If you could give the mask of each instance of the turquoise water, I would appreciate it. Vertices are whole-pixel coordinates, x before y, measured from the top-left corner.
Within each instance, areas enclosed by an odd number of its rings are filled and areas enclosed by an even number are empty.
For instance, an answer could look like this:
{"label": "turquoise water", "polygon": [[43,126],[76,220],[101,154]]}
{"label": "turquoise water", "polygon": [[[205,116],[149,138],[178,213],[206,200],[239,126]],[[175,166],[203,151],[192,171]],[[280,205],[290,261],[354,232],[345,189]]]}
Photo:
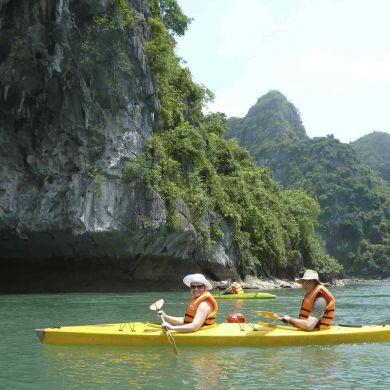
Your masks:
{"label": "turquoise water", "polygon": [[[110,322],[137,321],[157,321],[155,313],[149,310],[149,304],[161,298],[165,298],[165,311],[174,315],[182,315],[188,297],[186,293],[151,292],[134,294],[54,294],[0,295],[0,321],[3,339],[0,345],[0,389],[171,389],[283,389],[315,387],[319,389],[387,389],[390,385],[390,343],[373,343],[327,346],[239,348],[180,347],[178,358],[173,353],[170,346],[151,348],[70,347],[41,345],[35,334],[35,328],[47,326]],[[390,323],[390,282],[372,282],[331,289],[337,300],[337,310],[336,323]],[[251,321],[257,321],[256,310],[276,311],[280,314],[296,314],[302,298],[302,290],[275,290],[278,298],[274,300],[245,300],[238,309],[235,301],[220,301],[220,322],[230,312],[239,310]]]}

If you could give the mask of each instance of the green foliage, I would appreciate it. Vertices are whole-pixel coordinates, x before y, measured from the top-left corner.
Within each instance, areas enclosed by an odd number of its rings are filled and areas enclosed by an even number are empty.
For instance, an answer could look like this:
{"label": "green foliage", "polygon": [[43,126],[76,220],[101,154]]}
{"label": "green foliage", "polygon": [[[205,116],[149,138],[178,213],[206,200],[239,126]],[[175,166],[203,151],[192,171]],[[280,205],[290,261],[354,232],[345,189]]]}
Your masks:
{"label": "green foliage", "polygon": [[106,13],[100,15],[94,16],[94,23],[98,31],[101,32],[120,29],[131,28],[135,27],[138,23],[144,20],[144,16],[135,10],[130,7],[128,0],[114,0]]}
{"label": "green foliage", "polygon": [[147,44],[147,52],[151,68],[158,83],[159,90],[158,94],[161,102],[161,112],[156,116],[160,129],[165,129],[177,126],[184,120],[194,123],[199,122],[202,116],[201,109],[208,100],[212,99],[212,94],[208,89],[198,85],[192,81],[190,71],[186,68],[182,68],[180,64],[180,60],[174,53],[175,42],[174,38],[170,35],[161,19],[156,17],[150,17],[148,21],[153,37]]}
{"label": "green foliage", "polygon": [[224,134],[228,129],[227,124],[226,115],[218,112],[219,113],[213,113],[209,114],[207,120],[204,124],[204,128],[207,133],[211,136],[223,136]]}
{"label": "green foliage", "polygon": [[[317,197],[323,209],[320,221],[319,233],[326,238],[329,252],[341,260],[348,271],[367,276],[390,275],[388,267],[379,267],[375,262],[378,257],[374,254],[377,250],[375,245],[382,245],[390,240],[390,222],[387,216],[390,210],[390,189],[366,167],[359,162],[349,145],[342,144],[333,137],[318,139],[314,143],[298,145],[292,160],[298,162],[303,176],[293,178],[290,185],[301,186]],[[356,264],[362,265],[362,259],[371,260],[359,270]],[[368,244],[362,245],[366,239]],[[386,260],[390,263],[390,257]],[[383,259],[382,263],[387,263]]]}
{"label": "green foliage", "polygon": [[95,193],[98,200],[102,200],[103,196],[102,191],[102,186],[105,181],[105,177],[99,172],[99,170],[94,166],[90,168],[87,175],[93,179],[93,185],[94,193]]}
{"label": "green foliage", "polygon": [[[142,153],[137,156],[130,159],[124,168],[122,173],[122,177],[127,181],[139,181],[143,182],[147,180],[149,175],[150,170],[149,157],[146,153]],[[150,183],[147,184],[150,186]]]}
{"label": "green foliage", "polygon": [[350,144],[356,152],[360,160],[368,165],[375,171],[385,180],[390,184],[390,134],[376,131],[358,139]]}
{"label": "green foliage", "polygon": [[327,279],[331,279],[339,275],[344,272],[344,267],[333,257],[328,254],[325,249],[321,246],[317,240],[312,242],[310,255],[313,260],[311,263],[311,268],[316,269],[321,274],[323,278]]}
{"label": "green foliage", "polygon": [[290,145],[295,141],[307,138],[306,132],[302,124],[298,110],[278,91],[271,91],[257,101],[257,103],[249,110],[247,115],[243,118],[229,118],[228,122],[229,128],[226,134],[226,138],[237,138],[241,146],[246,147],[255,156],[261,154],[263,150],[268,151],[277,146],[284,145]]}
{"label": "green foliage", "polygon": [[[134,69],[131,54],[128,45],[128,34],[129,30],[135,27],[140,23],[145,20],[144,16],[132,8],[127,0],[115,0],[110,3],[105,12],[97,15],[87,22],[83,23],[79,30],[81,37],[79,51],[79,61],[76,61],[76,65],[82,73],[87,81],[88,85],[97,86],[94,96],[103,108],[122,109],[126,107],[126,98],[120,86],[122,79],[133,75]],[[105,86],[100,85],[104,82],[107,82]],[[101,77],[103,72],[104,77]]]}
{"label": "green foliage", "polygon": [[189,23],[190,23],[191,19],[184,15],[180,7],[175,0],[149,0],[149,6],[151,10],[153,17],[158,19],[162,21],[166,29],[178,35],[184,35]]}
{"label": "green foliage", "polygon": [[326,255],[315,240],[314,228],[319,210],[318,204],[304,192],[291,190],[284,194],[273,180],[268,170],[257,166],[246,151],[238,146],[235,141],[226,141],[221,136],[226,126],[224,122],[220,129],[215,129],[216,123],[221,123],[223,116],[218,114],[212,114],[204,117],[200,127],[195,127],[185,122],[174,128],[154,134],[148,143],[146,152],[131,160],[124,169],[124,177],[130,180],[142,179],[144,183],[160,193],[168,207],[168,228],[173,230],[178,228],[177,212],[173,206],[177,200],[182,200],[188,205],[190,212],[190,221],[195,227],[206,248],[224,237],[219,225],[204,217],[212,212],[224,217],[232,230],[239,246],[246,258],[254,260],[258,264],[266,263],[269,270],[275,271],[293,266],[289,262],[291,252],[300,252],[308,264],[316,264],[321,272],[323,266],[322,261]]}
{"label": "green foliage", "polygon": [[115,57],[117,60],[117,65],[120,70],[125,74],[127,75],[131,75],[132,73],[133,66],[129,57],[124,48],[120,43],[116,43],[113,48],[114,54],[115,52]]}
{"label": "green foliage", "polygon": [[[247,143],[252,154],[260,165],[269,167],[282,185],[287,188],[302,188],[318,200],[322,211],[320,215],[318,228],[306,224],[307,230],[305,236],[310,237],[309,231],[316,229],[317,233],[326,243],[327,250],[343,264],[347,272],[365,276],[390,276],[389,270],[390,256],[380,247],[390,242],[390,221],[388,217],[390,210],[390,188],[366,166],[360,162],[351,146],[341,143],[332,136],[312,139],[300,136],[303,132],[294,130],[299,121],[295,116],[288,115],[294,111],[286,110],[286,99],[272,92],[257,101],[244,119],[234,118],[228,121],[231,128],[227,134],[239,138],[243,144]],[[323,268],[325,273],[330,269],[337,269],[330,258],[322,257]],[[310,257],[321,258],[321,256],[313,255],[319,249],[312,245],[315,251],[309,253]],[[365,139],[359,149],[369,141]],[[298,208],[293,207],[293,212],[299,212]],[[383,134],[378,137],[383,141]],[[287,126],[282,120],[288,121]],[[302,213],[301,221],[305,220]],[[313,263],[317,268],[319,263]],[[370,153],[375,154],[373,148]],[[279,98],[279,103],[274,102]]]}
{"label": "green foliage", "polygon": [[223,240],[224,235],[219,223],[213,222],[215,223],[211,223],[210,228],[210,239],[215,242],[219,242]]}

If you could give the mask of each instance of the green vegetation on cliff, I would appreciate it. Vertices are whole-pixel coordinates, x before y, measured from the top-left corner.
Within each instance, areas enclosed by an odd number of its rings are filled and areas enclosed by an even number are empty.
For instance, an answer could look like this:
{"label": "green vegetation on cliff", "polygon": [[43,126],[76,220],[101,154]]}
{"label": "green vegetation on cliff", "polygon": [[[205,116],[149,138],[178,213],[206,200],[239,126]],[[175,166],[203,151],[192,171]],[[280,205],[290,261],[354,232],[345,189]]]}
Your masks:
{"label": "green vegetation on cliff", "polygon": [[[322,209],[317,230],[318,235],[326,242],[327,250],[343,264],[347,272],[355,275],[374,276],[390,276],[390,188],[364,164],[359,160],[351,146],[340,142],[332,137],[309,139],[299,126],[295,136],[292,131],[300,122],[299,113],[291,103],[286,103],[285,97],[278,92],[273,91],[262,97],[243,119],[233,118],[228,121],[230,128],[229,134],[238,138],[242,146],[247,146],[259,165],[269,167],[273,172],[276,179],[286,188],[302,188],[317,199]],[[291,118],[292,122],[285,126],[285,118]],[[246,143],[248,137],[262,142],[253,141]]]}
{"label": "green vegetation on cliff", "polygon": [[390,134],[376,131],[358,139],[350,144],[356,152],[360,160],[369,166],[381,176],[385,180],[390,184]]}
{"label": "green vegetation on cliff", "polygon": [[[298,111],[279,91],[271,91],[258,100],[256,104],[250,108],[245,118],[228,118],[229,129],[226,133],[226,138],[237,138],[240,144],[255,154],[260,148],[267,149],[284,144],[290,144],[298,140],[304,139],[308,139]],[[262,131],[257,131],[260,127]]]}
{"label": "green vegetation on cliff", "polygon": [[129,161],[123,173],[125,180],[138,180],[160,193],[167,207],[167,228],[174,230],[183,229],[183,219],[178,204],[184,202],[189,210],[188,220],[194,226],[206,249],[223,240],[224,232],[221,224],[227,223],[234,235],[234,240],[243,255],[243,262],[249,265],[249,260],[259,265],[263,271],[294,274],[302,267],[314,267],[324,274],[333,275],[340,271],[340,265],[325,252],[315,237],[315,229],[320,209],[318,203],[301,190],[281,191],[279,186],[272,178],[269,170],[257,166],[246,150],[242,148],[233,140],[225,140],[223,136],[227,129],[226,117],[221,113],[206,115],[202,114],[202,108],[212,96],[207,89],[194,83],[189,70],[181,66],[180,60],[174,53],[175,42],[172,33],[181,34],[185,31],[188,21],[174,0],[150,1],[152,15],[147,21],[153,37],[147,44],[149,62],[158,85],[161,110],[155,118],[156,132],[147,142],[145,151]]}

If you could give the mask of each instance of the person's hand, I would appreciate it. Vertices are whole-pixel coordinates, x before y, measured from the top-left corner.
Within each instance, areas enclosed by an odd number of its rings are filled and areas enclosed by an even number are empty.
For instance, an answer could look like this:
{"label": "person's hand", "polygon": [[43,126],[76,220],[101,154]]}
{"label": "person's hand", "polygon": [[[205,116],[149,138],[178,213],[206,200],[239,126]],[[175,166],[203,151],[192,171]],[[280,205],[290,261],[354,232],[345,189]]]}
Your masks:
{"label": "person's hand", "polygon": [[162,322],[162,326],[165,330],[169,330],[173,329],[172,325],[165,321]]}
{"label": "person's hand", "polygon": [[283,316],[281,320],[286,323],[291,323],[291,317],[287,315],[286,315],[284,316]]}
{"label": "person's hand", "polygon": [[158,309],[157,315],[161,317],[161,316],[164,317],[165,317],[165,312],[164,311],[160,309],[159,311]]}

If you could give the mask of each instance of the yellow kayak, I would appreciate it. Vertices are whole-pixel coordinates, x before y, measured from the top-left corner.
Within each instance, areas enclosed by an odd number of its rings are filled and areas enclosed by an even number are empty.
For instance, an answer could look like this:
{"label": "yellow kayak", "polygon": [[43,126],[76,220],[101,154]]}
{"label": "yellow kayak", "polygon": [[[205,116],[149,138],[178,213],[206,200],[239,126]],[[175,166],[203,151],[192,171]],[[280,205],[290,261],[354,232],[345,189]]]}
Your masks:
{"label": "yellow kayak", "polygon": [[261,322],[256,324],[221,323],[190,333],[180,333],[172,331],[167,335],[160,325],[148,323],[134,322],[130,323],[120,323],[74,326],[69,326],[54,328],[36,329],[37,334],[42,343],[47,344],[72,345],[98,345],[121,346],[161,346],[169,344],[169,337],[172,336],[177,346],[225,346],[254,347],[322,344],[331,344],[390,341],[390,325],[369,325],[356,327],[344,326],[334,326],[326,330],[303,331],[289,326],[275,325]]}
{"label": "yellow kayak", "polygon": [[276,298],[276,295],[268,293],[258,292],[247,292],[249,293],[237,294],[213,294],[214,299],[271,299]]}

